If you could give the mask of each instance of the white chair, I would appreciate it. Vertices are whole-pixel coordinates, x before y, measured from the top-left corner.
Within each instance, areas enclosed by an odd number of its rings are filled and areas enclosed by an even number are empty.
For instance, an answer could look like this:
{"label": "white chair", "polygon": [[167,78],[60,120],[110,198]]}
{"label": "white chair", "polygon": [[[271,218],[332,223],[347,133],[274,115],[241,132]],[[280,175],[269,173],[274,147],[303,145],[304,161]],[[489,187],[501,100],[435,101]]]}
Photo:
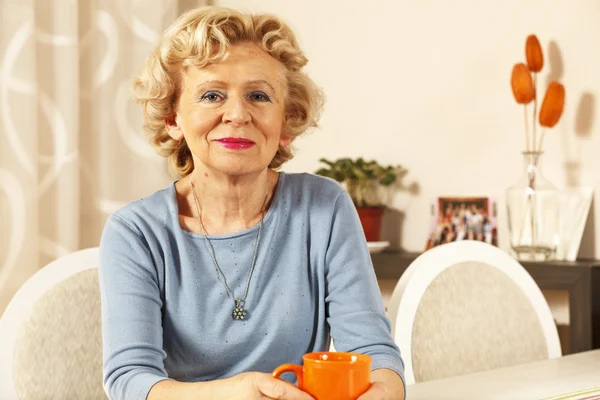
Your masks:
{"label": "white chair", "polygon": [[460,241],[447,244],[428,250],[413,261],[396,285],[388,306],[388,314],[392,323],[394,337],[403,354],[407,384],[465,374],[562,356],[558,333],[549,307],[541,291],[529,274],[514,258],[496,247],[478,241]]}
{"label": "white chair", "polygon": [[28,399],[106,399],[102,383],[101,309],[98,281],[98,248],[92,248],[72,253],[53,262],[38,271],[23,285],[12,299],[0,321],[0,400]]}

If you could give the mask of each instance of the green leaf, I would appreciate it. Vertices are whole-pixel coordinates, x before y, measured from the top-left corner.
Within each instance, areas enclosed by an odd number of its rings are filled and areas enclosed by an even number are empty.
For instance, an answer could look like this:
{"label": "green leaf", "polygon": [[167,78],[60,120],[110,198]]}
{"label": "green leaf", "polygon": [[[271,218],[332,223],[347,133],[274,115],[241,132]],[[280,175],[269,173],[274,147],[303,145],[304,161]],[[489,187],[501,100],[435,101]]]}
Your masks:
{"label": "green leaf", "polygon": [[346,180],[346,176],[345,174],[341,172],[335,171],[333,174],[332,178],[339,182],[343,182]]}
{"label": "green leaf", "polygon": [[325,176],[331,177],[331,175],[333,172],[329,169],[321,168],[315,172],[316,175]]}
{"label": "green leaf", "polygon": [[354,166],[356,167],[352,167],[352,171],[354,174],[359,180],[368,178],[368,176],[367,172],[360,168],[360,166]]}
{"label": "green leaf", "polygon": [[319,161],[331,167],[335,164],[334,163],[324,158],[320,158]]}
{"label": "green leaf", "polygon": [[385,175],[379,181],[381,185],[387,186],[391,185],[396,179],[396,175],[393,173],[389,173]]}

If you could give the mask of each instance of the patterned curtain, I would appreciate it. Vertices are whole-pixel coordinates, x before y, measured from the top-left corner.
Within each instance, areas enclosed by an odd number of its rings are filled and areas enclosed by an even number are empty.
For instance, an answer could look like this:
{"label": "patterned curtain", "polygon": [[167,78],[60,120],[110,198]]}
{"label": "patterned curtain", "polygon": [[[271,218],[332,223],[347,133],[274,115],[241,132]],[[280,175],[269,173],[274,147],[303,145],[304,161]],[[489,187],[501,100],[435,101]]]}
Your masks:
{"label": "patterned curtain", "polygon": [[58,257],[78,249],[97,246],[104,223],[108,215],[126,203],[167,185],[174,178],[167,172],[166,163],[153,152],[141,130],[142,118],[140,108],[129,99],[132,79],[166,27],[183,11],[206,4],[209,0],[0,0],[0,315],[16,291],[37,269]]}

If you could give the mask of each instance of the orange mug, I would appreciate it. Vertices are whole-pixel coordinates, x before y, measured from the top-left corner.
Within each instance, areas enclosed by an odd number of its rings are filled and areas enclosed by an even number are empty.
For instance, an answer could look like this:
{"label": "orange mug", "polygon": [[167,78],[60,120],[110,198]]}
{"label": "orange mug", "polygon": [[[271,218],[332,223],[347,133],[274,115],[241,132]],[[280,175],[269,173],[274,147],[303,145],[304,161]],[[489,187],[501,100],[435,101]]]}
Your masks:
{"label": "orange mug", "polygon": [[318,400],[355,400],[370,388],[371,357],[367,355],[341,352],[315,352],[303,355],[303,366],[292,364],[285,364],[278,367],[273,371],[273,377],[277,378],[285,372],[291,372],[296,375],[299,389],[303,390]]}

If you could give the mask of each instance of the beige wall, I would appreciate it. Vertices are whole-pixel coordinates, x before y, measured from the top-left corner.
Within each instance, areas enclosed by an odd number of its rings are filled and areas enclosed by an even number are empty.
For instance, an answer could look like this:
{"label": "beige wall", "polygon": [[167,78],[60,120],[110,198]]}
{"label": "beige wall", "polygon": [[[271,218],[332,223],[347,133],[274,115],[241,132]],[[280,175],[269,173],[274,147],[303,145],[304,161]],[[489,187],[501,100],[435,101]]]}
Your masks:
{"label": "beige wall", "polygon": [[[524,40],[529,33],[537,33],[549,60],[539,81],[545,83],[549,72],[560,77],[567,90],[566,112],[558,126],[547,134],[543,169],[547,177],[560,187],[567,185],[566,165],[576,165],[574,181],[600,189],[600,53],[597,48],[600,37],[600,0],[553,1],[513,0],[500,1],[468,0],[440,1],[354,0],[222,0],[215,3],[253,11],[268,11],[282,16],[297,30],[301,44],[310,59],[309,72],[327,93],[328,101],[319,131],[297,142],[298,154],[284,169],[288,171],[315,171],[319,157],[362,156],[388,163],[400,163],[411,169],[406,182],[416,181],[420,187],[419,195],[397,194],[392,205],[406,214],[401,228],[386,228],[386,237],[408,250],[422,250],[427,234],[430,199],[437,195],[499,195],[500,246],[507,247],[503,192],[521,175],[522,162],[520,152],[524,147],[523,112],[512,99],[509,80],[512,63],[524,60]],[[584,240],[582,256],[600,256],[600,235],[587,230]],[[600,202],[595,202],[595,225],[600,226]]]}

